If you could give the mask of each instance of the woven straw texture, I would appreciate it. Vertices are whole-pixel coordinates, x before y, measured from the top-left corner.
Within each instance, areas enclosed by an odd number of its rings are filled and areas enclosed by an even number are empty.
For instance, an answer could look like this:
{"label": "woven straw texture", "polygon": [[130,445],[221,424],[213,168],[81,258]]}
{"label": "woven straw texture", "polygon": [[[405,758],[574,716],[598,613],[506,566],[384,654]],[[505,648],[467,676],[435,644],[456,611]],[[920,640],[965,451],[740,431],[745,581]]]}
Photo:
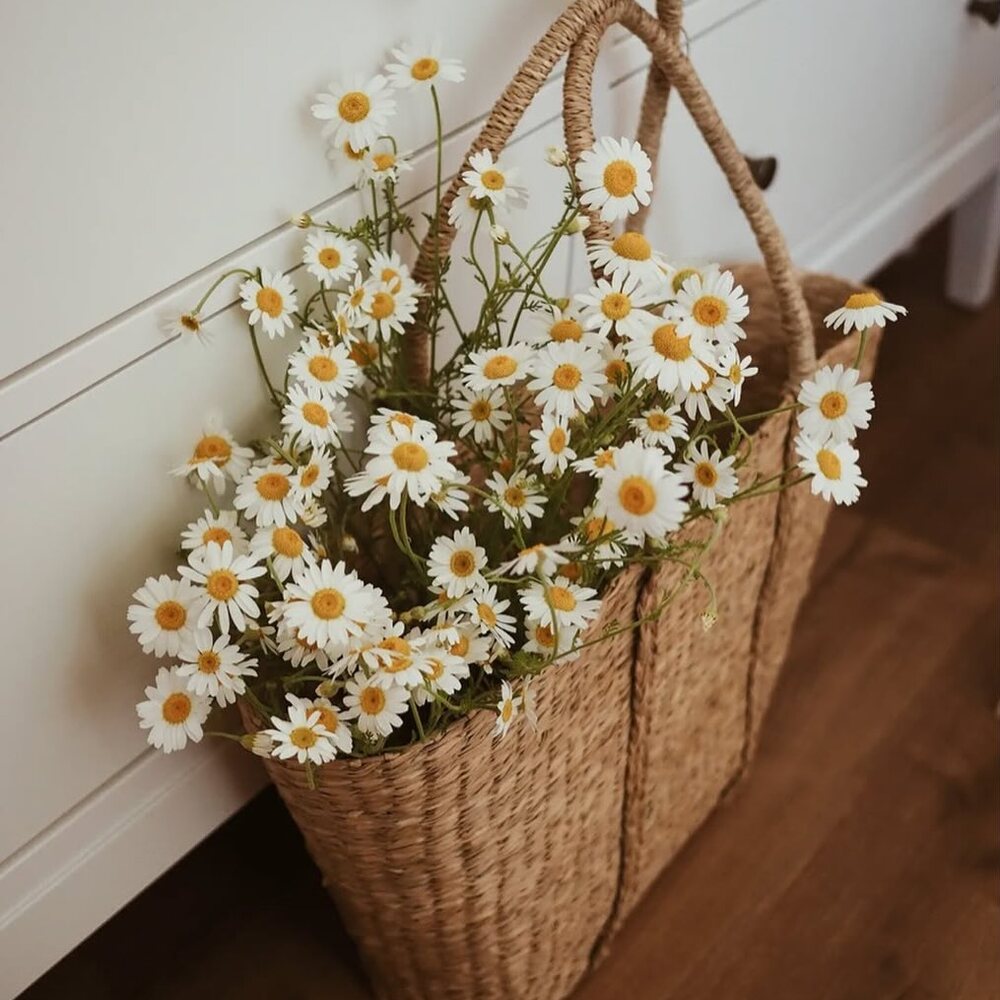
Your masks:
{"label": "woven straw texture", "polygon": [[[389,1000],[428,998],[553,1000],[566,994],[587,969],[591,952],[617,895],[630,681],[636,632],[633,628],[587,649],[576,662],[554,665],[533,682],[543,729],[541,740],[522,723],[501,740],[490,739],[496,713],[482,710],[455,723],[440,736],[396,754],[363,759],[339,759],[315,770],[317,789],[308,789],[303,767],[270,759],[264,765],[296,822],[359,950],[379,996]],[[611,585],[590,638],[612,623],[624,625],[634,621],[638,568],[631,568]]]}

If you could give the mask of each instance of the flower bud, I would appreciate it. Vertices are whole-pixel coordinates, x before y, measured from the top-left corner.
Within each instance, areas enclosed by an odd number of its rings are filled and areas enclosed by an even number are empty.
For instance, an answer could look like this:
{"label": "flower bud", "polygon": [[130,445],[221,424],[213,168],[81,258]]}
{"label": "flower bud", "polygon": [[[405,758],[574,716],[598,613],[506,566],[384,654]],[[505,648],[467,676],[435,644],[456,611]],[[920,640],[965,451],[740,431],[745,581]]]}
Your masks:
{"label": "flower bud", "polygon": [[270,757],[274,745],[272,738],[263,731],[256,733],[244,735],[240,740],[242,746],[254,754],[261,757]]}
{"label": "flower bud", "polygon": [[548,163],[554,166],[559,167],[565,166],[568,161],[568,152],[563,148],[555,146],[549,146],[546,151],[546,159]]}
{"label": "flower bud", "polygon": [[356,538],[352,534],[345,533],[342,537],[341,544],[342,551],[346,553],[357,553],[359,548]]}
{"label": "flower bud", "polygon": [[335,682],[331,680],[324,680],[319,683],[316,688],[316,693],[318,697],[329,698],[333,697],[337,690],[337,686]]}
{"label": "flower bud", "polygon": [[314,223],[310,214],[306,213],[301,213],[292,217],[291,222],[296,228],[303,229],[309,229]]}
{"label": "flower bud", "polygon": [[703,630],[707,632],[711,630],[717,622],[718,618],[718,614],[716,610],[712,609],[708,609],[702,614],[700,619]]}
{"label": "flower bud", "polygon": [[575,234],[584,232],[590,226],[590,220],[588,216],[581,214],[574,217],[569,223],[566,228],[567,234]]}
{"label": "flower bud", "polygon": [[509,244],[509,234],[506,228],[498,224],[494,224],[490,226],[490,236],[494,243],[501,245]]}

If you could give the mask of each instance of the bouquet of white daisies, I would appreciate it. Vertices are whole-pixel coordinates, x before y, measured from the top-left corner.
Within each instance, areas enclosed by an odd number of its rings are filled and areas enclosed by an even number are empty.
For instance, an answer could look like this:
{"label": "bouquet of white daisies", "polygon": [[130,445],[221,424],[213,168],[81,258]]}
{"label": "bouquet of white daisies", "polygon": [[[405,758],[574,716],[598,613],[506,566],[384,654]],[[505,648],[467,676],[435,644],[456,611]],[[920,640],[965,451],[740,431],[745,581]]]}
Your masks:
{"label": "bouquet of white daisies", "polygon": [[[670,262],[626,222],[651,196],[650,160],[636,142],[603,137],[574,164],[560,148],[545,153],[551,168],[565,173],[562,202],[537,207],[553,224],[530,245],[517,238],[517,217],[529,198],[514,166],[488,149],[469,157],[447,217],[477,289],[478,310],[461,315],[449,294],[449,265],[442,253],[419,283],[406,262],[416,247],[436,244],[442,225],[440,85],[463,80],[464,67],[436,52],[400,48],[384,74],[321,94],[312,109],[329,139],[331,156],[354,162],[368,211],[348,228],[297,217],[304,239],[297,279],[264,269],[228,271],[170,328],[184,337],[200,336],[205,303],[222,281],[238,274],[250,341],[275,418],[270,436],[240,444],[222,424],[210,423],[177,470],[204,496],[205,512],[181,532],[177,573],[149,578],[136,592],[127,619],[144,651],[165,661],[136,711],[151,744],[169,753],[209,733],[237,740],[254,753],[319,765],[341,755],[368,756],[423,740],[474,709],[495,709],[497,737],[521,722],[537,727],[530,680],[544,669],[569,669],[582,650],[636,623],[592,627],[607,583],[627,565],[671,560],[686,565],[691,580],[718,531],[679,533],[697,518],[721,528],[730,504],[803,483],[834,503],[853,503],[864,485],[853,440],[869,423],[874,395],[855,367],[824,368],[803,384],[797,402],[762,413],[741,413],[743,386],[758,370],[739,350],[751,303],[725,269]],[[416,90],[432,100],[437,122],[437,213],[415,221],[397,200],[399,176],[410,167],[387,128],[398,101]],[[768,414],[791,408],[800,411],[799,465],[741,483],[752,426]],[[559,242],[583,231],[591,218],[627,224],[620,236],[589,241],[586,252],[597,277],[592,286],[565,296],[547,267]],[[846,331],[882,325],[906,310],[864,292],[827,319]],[[259,730],[243,736],[208,718],[238,699],[246,699]],[[432,378],[414,381],[405,345],[419,330],[429,343]],[[283,375],[267,370],[257,342],[260,336],[289,339],[291,350]]]}

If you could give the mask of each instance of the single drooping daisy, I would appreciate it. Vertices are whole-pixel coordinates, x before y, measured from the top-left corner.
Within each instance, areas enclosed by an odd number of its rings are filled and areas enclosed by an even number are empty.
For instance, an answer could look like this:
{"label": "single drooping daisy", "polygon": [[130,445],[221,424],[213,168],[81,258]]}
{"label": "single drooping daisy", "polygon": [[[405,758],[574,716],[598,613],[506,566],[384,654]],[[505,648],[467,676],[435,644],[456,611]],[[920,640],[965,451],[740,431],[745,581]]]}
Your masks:
{"label": "single drooping daisy", "polygon": [[369,317],[367,312],[373,293],[373,288],[358,270],[347,287],[338,297],[337,307],[339,312],[345,316],[347,322],[351,329],[357,329],[367,324]]}
{"label": "single drooping daisy", "polygon": [[209,697],[189,691],[186,678],[180,675],[176,668],[170,669],[161,666],[157,673],[154,686],[145,687],[146,700],[136,706],[140,729],[149,730],[147,738],[150,745],[167,753],[185,748],[188,740],[199,742],[203,735],[203,726],[211,710],[212,703]]}
{"label": "single drooping daisy", "polygon": [[253,466],[238,484],[233,505],[258,526],[282,525],[296,520],[301,512],[301,498],[294,488],[292,468],[287,464],[272,461]]}
{"label": "single drooping daisy", "polygon": [[525,624],[527,640],[524,646],[524,651],[542,657],[547,660],[559,658],[561,662],[570,662],[579,657],[579,652],[575,653],[571,652],[576,644],[579,633],[575,628],[559,628],[556,632],[549,626],[536,621],[528,620]]}
{"label": "single drooping daisy", "polygon": [[570,434],[565,418],[555,416],[544,412],[540,427],[531,431],[531,447],[534,457],[533,461],[542,466],[542,472],[547,475],[556,474],[561,475],[577,456],[575,451],[569,446]]}
{"label": "single drooping daisy", "polygon": [[631,419],[628,424],[638,435],[643,444],[652,444],[673,454],[678,442],[686,440],[688,435],[687,423],[681,415],[681,407],[676,405],[665,409],[661,406],[655,406],[651,409],[644,411],[642,415]]}
{"label": "single drooping daisy", "polygon": [[383,432],[402,439],[407,433],[421,436],[433,436],[437,434],[437,426],[432,422],[405,412],[384,407],[380,407],[376,413],[370,417],[369,439],[378,433]]}
{"label": "single drooping daisy", "polygon": [[357,324],[371,341],[377,338],[388,341],[394,333],[403,333],[406,326],[412,323],[417,309],[417,298],[410,288],[400,287],[393,291],[389,285],[380,282],[371,286],[371,296],[362,308]]}
{"label": "single drooping daisy", "polygon": [[386,70],[393,85],[401,89],[415,88],[427,89],[438,84],[442,81],[461,82],[465,77],[465,68],[457,58],[442,58],[440,51],[440,42],[436,40],[429,45],[421,47],[405,44],[390,51],[397,62],[386,65]]}
{"label": "single drooping daisy", "polygon": [[249,556],[236,556],[231,542],[226,542],[221,546],[211,542],[202,554],[190,554],[188,566],[179,566],[179,572],[202,590],[202,609],[197,624],[204,629],[217,615],[220,631],[229,634],[230,619],[240,633],[246,629],[248,620],[256,620],[261,612],[256,600],[259,595],[257,588],[250,581],[266,573],[266,567],[257,565]]}
{"label": "single drooping daisy", "polygon": [[626,231],[611,240],[595,240],[588,244],[587,255],[592,264],[600,268],[610,277],[632,277],[644,284],[649,284],[663,278],[662,258],[656,254],[648,240],[640,232]]}
{"label": "single drooping daisy", "polygon": [[329,655],[336,656],[346,652],[352,638],[363,636],[368,623],[382,616],[387,605],[381,594],[361,581],[355,572],[347,570],[343,560],[334,565],[325,558],[320,564],[306,563],[294,573],[293,582],[288,584],[285,590],[286,602],[283,613],[284,624],[302,638],[326,649]]}
{"label": "single drooping daisy", "polygon": [[843,332],[846,336],[854,329],[863,330],[875,326],[884,328],[887,322],[895,321],[899,315],[906,315],[907,311],[904,307],[886,302],[874,290],[851,294],[844,305],[827,315],[824,320],[825,326],[837,329],[843,327]]}
{"label": "single drooping daisy", "polygon": [[183,662],[177,668],[178,676],[188,678],[188,689],[197,694],[213,698],[222,706],[235,703],[237,696],[246,693],[245,677],[257,677],[257,659],[247,658],[238,645],[231,644],[227,634],[216,638],[213,644],[210,636],[199,642],[195,649],[181,654],[180,658]]}
{"label": "single drooping daisy", "polygon": [[747,379],[757,374],[759,369],[751,363],[753,358],[749,355],[740,357],[734,345],[720,355],[717,361],[716,368],[717,372],[725,378],[732,387],[732,407],[738,407],[741,401],[743,386]]}
{"label": "single drooping daisy", "polygon": [[[300,504],[316,500],[326,491],[333,477],[333,462],[328,452],[324,448],[313,449],[308,461],[298,467],[292,477],[293,490]],[[301,516],[305,521],[305,507],[301,506]]]}
{"label": "single drooping daisy", "polygon": [[591,588],[582,587],[560,578],[556,583],[534,582],[520,592],[519,598],[528,618],[550,627],[582,629],[599,615],[601,603],[600,599],[595,599],[597,591]]}
{"label": "single drooping daisy", "polygon": [[321,713],[317,710],[296,704],[289,706],[288,720],[272,715],[272,728],[264,731],[273,741],[272,755],[280,759],[296,759],[300,764],[310,763],[320,765],[335,758],[337,749],[321,720]]}
{"label": "single drooping daisy", "polygon": [[569,560],[562,553],[566,547],[561,542],[550,546],[543,543],[537,543],[519,551],[516,557],[501,567],[502,572],[517,576],[534,575],[550,576]]}
{"label": "single drooping daisy", "polygon": [[323,133],[338,147],[347,142],[353,151],[360,151],[372,145],[381,136],[387,133],[388,119],[395,113],[396,105],[388,80],[383,75],[377,75],[366,81],[358,76],[348,83],[331,83],[327,92],[316,95],[317,103],[310,108],[314,117],[325,122]]}
{"label": "single drooping daisy", "polygon": [[289,693],[286,698],[290,705],[302,708],[307,718],[315,712],[319,712],[319,724],[325,728],[327,737],[341,753],[350,753],[354,744],[350,727],[341,714],[327,697],[301,698]]}
{"label": "single drooping daisy", "polygon": [[481,571],[487,566],[487,551],[478,545],[475,535],[466,527],[455,531],[451,539],[444,535],[437,537],[428,554],[427,572],[433,586],[442,588],[447,597],[454,599],[486,583]]}
{"label": "single drooping daisy", "polygon": [[854,439],[858,430],[869,427],[874,400],[871,382],[859,382],[860,373],[857,369],[838,364],[821,368],[812,379],[803,381],[797,400],[804,407],[798,416],[800,427],[815,442],[822,444],[829,440],[840,442]]}
{"label": "single drooping daisy", "polygon": [[719,501],[733,497],[738,489],[738,479],[735,469],[735,456],[724,457],[719,449],[710,447],[707,441],[701,441],[688,451],[687,458],[678,471],[681,481],[691,483],[693,499],[704,508],[712,509],[721,505]]}
{"label": "single drooping daisy", "polygon": [[584,548],[583,555],[598,565],[603,566],[619,565],[626,555],[626,544],[641,544],[641,538],[631,536],[617,528],[608,515],[587,511],[581,517],[573,519],[574,526]]}
{"label": "single drooping daisy", "polygon": [[464,390],[462,396],[452,401],[452,408],[454,415],[454,425],[459,435],[465,437],[471,432],[474,441],[481,444],[491,441],[497,432],[502,434],[510,423],[511,417],[504,407],[505,401],[501,389],[488,389],[477,392]]}
{"label": "single drooping daisy", "polygon": [[374,739],[389,737],[393,730],[400,727],[409,704],[409,697],[405,688],[397,686],[384,687],[360,673],[346,681],[345,708],[343,715],[345,719],[356,719],[359,730]]}
{"label": "single drooping daisy", "polygon": [[580,459],[573,463],[575,468],[579,471],[588,473],[595,478],[600,478],[610,469],[615,468],[615,457],[617,450],[616,446],[596,450],[593,456]]}
{"label": "single drooping daisy", "polygon": [[799,467],[811,477],[810,486],[812,493],[828,501],[832,498],[836,504],[851,505],[859,498],[861,488],[867,486],[867,480],[862,476],[858,462],[859,452],[850,443],[829,441],[822,443],[811,440],[806,434],[800,434],[795,442],[797,452],[800,457]]}
{"label": "single drooping daisy", "polygon": [[238,516],[235,510],[221,510],[216,514],[206,508],[202,517],[188,524],[181,537],[181,548],[186,551],[203,552],[206,545],[212,542],[221,545],[227,541],[232,542],[236,554],[244,554],[247,549],[247,536],[238,523]]}
{"label": "single drooping daisy", "polygon": [[604,369],[605,383],[602,392],[602,402],[620,395],[626,389],[631,377],[631,370],[624,351],[622,344],[606,340],[601,342],[600,347]]}
{"label": "single drooping daisy", "polygon": [[588,292],[576,295],[576,300],[582,308],[584,327],[598,331],[603,338],[613,330],[623,337],[640,337],[645,330],[656,325],[659,318],[642,307],[654,302],[653,293],[634,277],[617,274],[609,280],[601,278]]}
{"label": "single drooping daisy", "polygon": [[254,456],[252,449],[238,445],[231,434],[215,416],[207,418],[203,428],[202,437],[197,441],[187,462],[173,470],[173,474],[183,476],[195,475],[205,483],[212,477],[221,481],[226,475],[234,482],[239,481],[245,474]]}
{"label": "single drooping daisy", "polygon": [[413,169],[410,162],[396,153],[388,142],[383,142],[380,147],[375,147],[368,150],[361,163],[361,169],[356,184],[359,189],[371,181],[380,186],[388,183],[397,184],[400,173],[409,171]]}
{"label": "single drooping daisy", "polygon": [[699,416],[704,419],[711,419],[712,408],[724,413],[732,397],[733,387],[729,380],[718,377],[714,368],[703,364],[703,380],[686,389],[680,386],[674,392],[675,401],[682,405],[688,417],[692,420]]}
{"label": "single drooping daisy", "polygon": [[289,359],[289,369],[292,377],[307,389],[318,389],[331,397],[346,396],[350,389],[356,385],[360,377],[360,368],[350,356],[348,348],[342,344],[329,343],[326,347],[315,337],[309,337]]}
{"label": "single drooping daisy", "polygon": [[461,658],[439,647],[434,647],[425,658],[425,675],[423,681],[424,687],[415,689],[412,693],[416,702],[420,704],[433,700],[433,694],[437,692],[447,695],[452,695],[459,691],[463,681],[468,679],[470,675],[469,665]]}
{"label": "single drooping daisy", "polygon": [[189,312],[178,315],[171,315],[163,317],[160,321],[160,327],[164,335],[172,339],[179,336],[190,339],[197,339],[203,342],[207,339],[201,320],[197,313]]}
{"label": "single drooping daisy", "polygon": [[502,514],[506,524],[511,527],[521,524],[529,528],[533,518],[541,517],[544,513],[543,506],[546,498],[544,493],[533,478],[522,473],[516,473],[508,479],[498,472],[494,472],[493,476],[483,485],[492,494],[486,501],[487,507]]}
{"label": "single drooping daisy", "polygon": [[[289,629],[282,620],[277,635],[277,652],[295,668],[300,668],[314,662],[320,671],[325,672],[329,669],[331,662],[324,649],[299,636],[295,629]],[[278,609],[280,615],[284,615],[284,605],[281,605]],[[272,612],[276,609],[272,606]]]}
{"label": "single drooping daisy", "polygon": [[489,198],[475,196],[473,188],[466,185],[459,189],[449,208],[448,215],[449,223],[460,232],[472,232],[478,223],[484,229],[489,223],[488,209],[492,208],[494,220],[506,218],[506,206],[493,204]]}
{"label": "single drooping daisy", "polygon": [[309,552],[301,535],[292,527],[286,525],[261,528],[256,532],[250,544],[250,556],[256,562],[263,564],[270,560],[271,569],[275,577],[280,581],[286,580],[292,573],[301,568],[309,557]]}
{"label": "single drooping daisy", "polygon": [[456,521],[469,510],[469,492],[462,487],[472,482],[469,476],[456,470],[456,475],[452,482],[443,484],[441,489],[430,494],[430,501],[433,506],[451,519]]}
{"label": "single drooping daisy", "polygon": [[475,393],[499,387],[510,386],[531,374],[531,347],[525,344],[512,344],[507,346],[470,352],[468,356],[468,362],[462,366],[463,383]]}
{"label": "single drooping daisy", "polygon": [[678,320],[678,329],[681,334],[694,337],[700,334],[706,342],[717,344],[724,348],[731,346],[746,335],[739,325],[749,314],[748,297],[729,271],[708,270],[704,275],[693,275],[686,280],[676,298],[674,306]]}
{"label": "single drooping daisy", "polygon": [[503,681],[501,687],[501,697],[497,704],[497,718],[493,732],[493,736],[504,737],[517,716],[522,703],[522,697],[514,695],[510,685],[507,681]]}
{"label": "single drooping daisy", "polygon": [[517,183],[518,169],[494,160],[492,152],[486,149],[473,154],[468,161],[469,167],[462,173],[462,180],[471,190],[471,197],[488,200],[492,204],[513,208],[526,202],[526,192]]}
{"label": "single drooping daisy", "polygon": [[356,249],[349,240],[335,233],[324,231],[309,233],[303,248],[303,262],[311,274],[316,277],[325,288],[332,288],[336,282],[348,280],[357,269]]}
{"label": "single drooping daisy", "polygon": [[616,140],[606,136],[596,141],[593,147],[581,155],[575,169],[582,191],[581,202],[586,208],[598,211],[603,222],[614,222],[636,212],[640,205],[649,205],[652,187],[651,161],[638,143],[624,138]]}
{"label": "single drooping daisy", "polygon": [[307,390],[298,385],[292,385],[289,390],[286,403],[283,408],[282,424],[288,434],[296,437],[298,442],[307,443],[314,448],[330,445],[336,446],[341,444],[344,436],[353,429],[353,418],[349,410],[340,402],[332,400],[323,389],[311,388]]}
{"label": "single drooping daisy", "polygon": [[613,523],[634,534],[662,540],[665,536],[679,527],[688,509],[685,497],[686,490],[678,475],[666,469],[666,457],[660,449],[647,447],[637,442],[629,442],[618,448],[615,458],[615,466],[601,478],[598,494],[598,514],[607,514]]}
{"label": "single drooping daisy", "polygon": [[598,351],[575,342],[569,341],[548,345],[537,352],[532,361],[532,379],[526,387],[535,394],[536,402],[548,413],[568,419],[579,413],[587,413],[601,396],[605,383],[603,359]]}
{"label": "single drooping daisy", "polygon": [[158,657],[167,656],[176,657],[182,651],[191,649],[206,630],[199,626],[197,621],[201,611],[202,593],[185,579],[178,580],[162,575],[149,578],[132,596],[137,603],[130,605],[127,611],[130,632],[136,636],[144,652]]}
{"label": "single drooping daisy", "polygon": [[672,393],[679,389],[688,390],[705,381],[705,365],[714,363],[715,355],[710,343],[700,334],[682,335],[675,321],[664,319],[654,324],[644,326],[637,335],[629,337],[625,345],[626,354],[638,377],[655,383],[661,392]]}
{"label": "single drooping daisy", "polygon": [[259,323],[271,339],[284,336],[285,331],[293,326],[292,314],[298,306],[294,286],[288,277],[280,272],[270,272],[265,269],[260,269],[260,280],[250,278],[240,286],[241,305],[249,314],[248,321],[251,327]]}

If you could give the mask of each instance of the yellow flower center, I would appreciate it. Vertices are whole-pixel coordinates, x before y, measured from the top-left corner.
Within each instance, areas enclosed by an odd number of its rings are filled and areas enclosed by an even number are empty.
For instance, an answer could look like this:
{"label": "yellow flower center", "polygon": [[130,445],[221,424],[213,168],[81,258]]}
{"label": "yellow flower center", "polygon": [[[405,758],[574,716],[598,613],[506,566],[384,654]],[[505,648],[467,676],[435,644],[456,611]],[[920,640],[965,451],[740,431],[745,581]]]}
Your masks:
{"label": "yellow flower center", "polygon": [[337,712],[333,707],[324,705],[314,704],[306,710],[307,717],[314,712],[319,713],[319,717],[318,722],[330,732],[335,732],[339,724],[339,717]]}
{"label": "yellow flower center", "polygon": [[360,149],[355,149],[348,141],[343,144],[343,151],[347,158],[353,161],[359,161],[363,159],[367,151],[367,147],[363,147]]}
{"label": "yellow flower center", "polygon": [[614,468],[615,463],[614,452],[609,449],[597,453],[594,458],[594,464],[596,468]]}
{"label": "yellow flower center", "polygon": [[614,197],[622,198],[631,195],[637,184],[637,173],[635,167],[626,160],[617,159],[608,163],[603,172],[603,185],[607,192]]}
{"label": "yellow flower center", "polygon": [[619,256],[630,260],[641,261],[649,260],[652,255],[651,245],[643,235],[636,232],[626,231],[620,235],[612,242],[611,249]]}
{"label": "yellow flower center", "polygon": [[865,292],[852,294],[847,300],[845,304],[845,308],[850,309],[860,309],[879,305],[882,301],[879,295],[873,292],[869,291]]}
{"label": "yellow flower center", "polygon": [[646,421],[648,428],[655,432],[662,432],[667,431],[670,427],[672,422],[670,416],[660,411],[647,414]]}
{"label": "yellow flower center", "polygon": [[702,362],[700,362],[705,374],[704,381],[697,386],[692,388],[692,391],[699,393],[704,393],[714,384],[716,376],[714,370],[710,369]]}
{"label": "yellow flower center", "polygon": [[830,450],[825,448],[818,451],[816,457],[817,463],[821,472],[827,479],[834,480],[838,480],[841,478],[842,468],[841,462],[838,456]]}
{"label": "yellow flower center", "polygon": [[213,570],[208,576],[205,585],[207,593],[215,600],[221,602],[226,602],[233,598],[239,589],[239,580],[231,570],[225,569]]}
{"label": "yellow flower center", "polygon": [[841,417],[846,413],[848,406],[848,402],[846,396],[840,391],[833,390],[826,393],[821,399],[819,404],[819,408],[824,417],[832,420]]}
{"label": "yellow flower center", "polygon": [[416,418],[408,414],[401,412],[395,412],[390,418],[389,422],[393,424],[399,424],[399,425],[412,430],[416,423]]}
{"label": "yellow flower center", "polygon": [[507,487],[504,493],[504,500],[510,506],[516,508],[522,507],[526,502],[526,496],[522,488],[512,485]]}
{"label": "yellow flower center", "polygon": [[381,172],[389,170],[395,165],[396,161],[395,156],[387,152],[375,154],[372,159],[373,165],[376,171]]}
{"label": "yellow flower center", "polygon": [[272,472],[261,475],[255,483],[258,494],[264,499],[270,501],[280,501],[287,495],[291,487],[289,480],[284,474]]}
{"label": "yellow flower center", "polygon": [[467,636],[461,635],[456,643],[454,643],[450,648],[451,654],[464,658],[468,653],[470,646],[470,640]]}
{"label": "yellow flower center", "polygon": [[387,650],[392,654],[388,662],[383,662],[383,670],[389,673],[398,673],[408,668],[412,662],[411,655],[411,647],[408,641],[400,637],[390,635],[379,644],[379,648]]}
{"label": "yellow flower center", "polygon": [[440,679],[444,672],[444,665],[440,660],[434,659],[428,660],[428,665],[430,668],[429,679],[436,681]]}
{"label": "yellow flower center", "polygon": [[703,326],[714,327],[724,322],[728,314],[728,307],[723,300],[715,296],[702,296],[695,303],[692,309],[692,313],[696,321]]}
{"label": "yellow flower center", "polygon": [[614,384],[619,385],[627,379],[628,371],[626,363],[621,359],[611,359],[605,369],[605,377],[608,382]]}
{"label": "yellow flower center", "polygon": [[349,302],[350,306],[357,308],[363,301],[365,293],[364,287],[359,287],[353,291],[349,297]]}
{"label": "yellow flower center", "polygon": [[341,99],[338,105],[339,114],[344,120],[350,123],[356,123],[366,118],[370,112],[371,106],[370,100],[365,93],[358,91],[353,91],[345,94]]}
{"label": "yellow flower center", "polygon": [[566,612],[572,611],[576,608],[577,602],[573,594],[566,588],[559,586],[552,586],[548,588],[548,597],[549,601],[556,610]]}
{"label": "yellow flower center", "polygon": [[506,378],[514,374],[518,366],[516,359],[506,354],[498,354],[489,358],[483,366],[483,373],[485,377],[492,380],[497,379]]}
{"label": "yellow flower center", "polygon": [[217,466],[222,467],[231,459],[232,448],[226,439],[218,435],[206,435],[197,442],[194,451],[194,460],[199,461],[210,459],[214,461]]}
{"label": "yellow flower center", "polygon": [[360,708],[365,714],[372,715],[377,715],[383,711],[386,703],[386,698],[382,689],[376,686],[368,686],[361,691],[360,698]]}
{"label": "yellow flower center", "polygon": [[318,252],[318,261],[324,267],[330,270],[336,269],[340,266],[342,258],[339,250],[334,247],[325,247]]}
{"label": "yellow flower center", "polygon": [[505,723],[509,722],[513,714],[513,703],[509,700],[505,700],[501,712],[501,717]]}
{"label": "yellow flower center", "polygon": [[564,363],[557,366],[553,373],[552,379],[553,385],[562,390],[567,391],[572,391],[579,385],[582,379],[582,373],[578,367],[569,363]]}
{"label": "yellow flower center", "polygon": [[584,535],[589,543],[593,543],[604,537],[613,533],[615,529],[613,523],[606,517],[598,516],[587,519],[582,526]]}
{"label": "yellow flower center", "polygon": [[324,588],[316,591],[309,602],[313,613],[319,618],[325,620],[333,620],[339,618],[344,612],[346,605],[345,599],[341,592],[333,588]]}
{"label": "yellow flower center", "polygon": [[360,366],[364,367],[370,364],[377,358],[379,350],[377,344],[364,341],[359,341],[352,346],[348,356]]}
{"label": "yellow flower center", "polygon": [[562,452],[566,446],[567,442],[567,436],[565,430],[560,427],[556,427],[550,434],[548,440],[550,451],[554,454],[558,454]]}
{"label": "yellow flower center", "polygon": [[374,294],[370,307],[370,314],[377,320],[383,320],[392,315],[395,307],[395,299],[390,293],[383,291],[379,291]]}
{"label": "yellow flower center", "polygon": [[335,361],[326,355],[316,355],[309,360],[308,367],[308,371],[315,379],[325,382],[335,379],[339,373],[339,367]]}
{"label": "yellow flower center", "polygon": [[492,405],[488,400],[482,399],[478,399],[470,405],[470,416],[477,421],[484,421],[488,420],[492,413]]}
{"label": "yellow flower center", "polygon": [[701,486],[708,488],[714,487],[718,480],[718,474],[714,464],[704,461],[696,464],[694,471],[694,477]]}
{"label": "yellow flower center", "polygon": [[182,692],[174,692],[163,701],[161,709],[163,719],[170,724],[177,725],[183,723],[190,714],[192,707],[191,700],[188,695]]}
{"label": "yellow flower center", "polygon": [[314,464],[309,464],[301,473],[299,479],[300,485],[307,488],[314,484],[319,477],[320,471],[319,465]]}
{"label": "yellow flower center", "polygon": [[213,650],[206,650],[199,654],[197,662],[199,672],[206,674],[213,674],[217,672],[221,664],[221,657]]}
{"label": "yellow flower center", "polygon": [[232,541],[232,534],[226,529],[218,526],[214,526],[205,530],[202,535],[202,541],[204,545],[213,542],[221,546],[227,541]]}
{"label": "yellow flower center", "polygon": [[543,647],[552,647],[554,644],[554,635],[550,627],[545,625],[537,625],[534,630],[534,636],[537,644]]}
{"label": "yellow flower center", "polygon": [[304,550],[304,544],[302,538],[294,529],[287,527],[278,527],[273,529],[271,538],[274,551],[279,554],[291,558],[298,558]]}
{"label": "yellow flower center", "polygon": [[578,563],[570,562],[562,565],[559,571],[559,575],[571,581],[577,581],[580,577],[582,573],[582,568]]}
{"label": "yellow flower center", "polygon": [[627,295],[619,292],[612,292],[604,297],[601,304],[601,308],[604,316],[613,321],[617,321],[625,318],[630,314],[632,307],[630,299]]}
{"label": "yellow flower center", "polygon": [[283,307],[283,299],[280,293],[275,289],[271,287],[263,287],[256,293],[256,304],[258,308],[272,318],[277,318],[281,314]]}
{"label": "yellow flower center", "polygon": [[310,424],[322,428],[327,427],[330,419],[328,410],[322,404],[312,401],[308,401],[302,405],[301,409],[302,417]]}
{"label": "yellow flower center", "polygon": [[480,175],[481,184],[488,190],[495,191],[503,189],[505,185],[505,177],[499,170],[493,169],[488,169]]}
{"label": "yellow flower center", "polygon": [[618,492],[619,500],[623,508],[633,515],[644,516],[648,514],[654,509],[656,501],[656,494],[649,480],[641,476],[631,476],[623,479]]}
{"label": "yellow flower center", "polygon": [[476,561],[473,553],[468,550],[456,550],[452,555],[449,562],[450,571],[456,576],[465,578],[475,572],[476,568]]}
{"label": "yellow flower center", "polygon": [[439,70],[439,64],[437,60],[431,57],[423,57],[414,61],[411,67],[411,76],[416,80],[421,81],[425,81],[436,76]]}
{"label": "yellow flower center", "polygon": [[668,323],[660,326],[655,329],[652,336],[653,346],[657,353],[668,360],[679,362],[686,360],[692,354],[689,337],[679,335],[675,324]]}
{"label": "yellow flower center", "polygon": [[728,371],[728,378],[734,385],[738,385],[743,379],[743,371],[739,362],[734,362]]}
{"label": "yellow flower center", "polygon": [[483,603],[477,605],[478,615],[480,619],[487,627],[492,628],[496,626],[498,620],[496,614],[490,606]]}
{"label": "yellow flower center", "polygon": [[160,604],[156,609],[154,615],[156,621],[160,628],[167,631],[177,631],[186,624],[187,613],[185,609],[178,601],[168,600]]}
{"label": "yellow flower center", "polygon": [[581,340],[583,331],[580,323],[573,319],[566,318],[555,322],[550,328],[549,333],[550,339],[554,342],[560,342],[571,341],[578,342]]}
{"label": "yellow flower center", "polygon": [[684,282],[693,276],[699,275],[699,270],[692,268],[683,268],[675,273],[672,283],[672,288],[675,294],[680,292],[683,288]]}
{"label": "yellow flower center", "polygon": [[311,727],[305,726],[301,726],[293,729],[289,734],[289,741],[295,746],[301,749],[308,749],[314,746],[317,742],[319,737]]}
{"label": "yellow flower center", "polygon": [[428,465],[429,457],[425,448],[414,442],[402,442],[393,449],[392,457],[398,469],[409,472],[420,472]]}
{"label": "yellow flower center", "polygon": [[380,273],[380,280],[390,288],[394,292],[398,291],[402,284],[402,278],[399,272],[390,267],[384,267]]}
{"label": "yellow flower center", "polygon": [[181,315],[179,322],[181,326],[190,333],[198,333],[201,329],[201,325],[196,315],[189,313]]}

